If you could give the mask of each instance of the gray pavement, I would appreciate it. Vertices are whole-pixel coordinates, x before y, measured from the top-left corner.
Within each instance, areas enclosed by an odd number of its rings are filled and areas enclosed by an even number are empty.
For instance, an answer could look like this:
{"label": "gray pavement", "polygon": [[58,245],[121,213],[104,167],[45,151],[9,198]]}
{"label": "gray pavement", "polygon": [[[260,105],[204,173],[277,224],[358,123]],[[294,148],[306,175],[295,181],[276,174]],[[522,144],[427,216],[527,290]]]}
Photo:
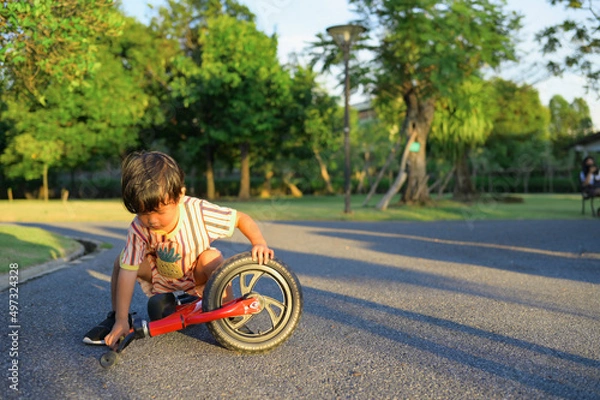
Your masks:
{"label": "gray pavement", "polygon": [[[66,235],[91,238],[113,244],[113,248],[71,262],[67,268],[18,285],[18,328],[11,328],[8,290],[1,293],[3,308],[0,354],[6,398],[82,399],[214,398],[323,399],[559,399],[600,399],[600,220],[572,221],[524,221],[404,223],[400,222],[376,223],[260,223],[275,253],[297,273],[303,287],[305,303],[303,318],[295,334],[284,345],[265,355],[240,355],[219,347],[204,325],[132,343],[112,369],[104,371],[97,362],[105,348],[82,345],[82,335],[109,312],[109,279],[112,262],[122,246],[127,223],[102,223],[38,225]],[[215,243],[228,256],[249,249],[242,236]],[[137,288],[132,309],[145,316],[145,297]]]}

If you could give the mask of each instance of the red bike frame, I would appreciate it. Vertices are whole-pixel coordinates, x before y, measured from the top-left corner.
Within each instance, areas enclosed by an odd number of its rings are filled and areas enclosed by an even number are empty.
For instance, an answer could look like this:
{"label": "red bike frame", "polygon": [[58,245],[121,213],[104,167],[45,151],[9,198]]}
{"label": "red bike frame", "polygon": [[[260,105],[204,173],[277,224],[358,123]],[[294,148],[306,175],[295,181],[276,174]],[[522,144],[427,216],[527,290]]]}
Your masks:
{"label": "red bike frame", "polygon": [[200,324],[220,319],[246,315],[259,313],[263,308],[259,299],[254,297],[248,297],[246,298],[239,298],[227,303],[220,308],[212,311],[203,312],[202,307],[202,300],[200,299],[188,304],[177,306],[176,311],[172,314],[159,320],[152,321],[147,324],[148,336],[156,336],[175,331],[180,330],[190,325]]}
{"label": "red bike frame", "polygon": [[198,299],[190,303],[176,306],[175,312],[161,319],[149,322],[137,319],[133,321],[133,327],[127,336],[120,340],[116,350],[112,350],[106,353],[101,357],[100,362],[103,367],[107,368],[114,364],[116,360],[117,354],[122,352],[133,340],[160,335],[180,330],[190,325],[200,324],[220,319],[236,317],[255,314],[260,312],[264,309],[260,294],[250,294],[227,303],[215,310],[206,312],[202,311],[202,299]]}

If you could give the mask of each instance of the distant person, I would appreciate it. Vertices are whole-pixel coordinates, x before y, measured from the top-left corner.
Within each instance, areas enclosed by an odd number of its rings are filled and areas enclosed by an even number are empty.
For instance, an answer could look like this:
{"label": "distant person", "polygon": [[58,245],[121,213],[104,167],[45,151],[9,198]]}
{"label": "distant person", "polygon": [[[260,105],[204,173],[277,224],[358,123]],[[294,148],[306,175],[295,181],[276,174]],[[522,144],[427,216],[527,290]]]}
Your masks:
{"label": "distant person", "polygon": [[580,173],[580,179],[583,191],[587,193],[590,196],[600,196],[600,171],[596,165],[594,160],[591,156],[587,156],[582,163],[582,170]]}
{"label": "distant person", "polygon": [[[247,215],[234,209],[218,206],[203,200],[185,195],[184,173],[174,159],[162,152],[135,152],[126,157],[122,164],[121,191],[125,207],[136,216],[128,229],[125,247],[114,263],[111,281],[112,310],[104,321],[89,331],[83,339],[83,343],[116,346],[120,338],[130,331],[131,318],[129,312],[136,279],[148,297],[163,293],[182,291],[195,296],[202,297],[204,287],[210,276],[224,261],[220,251],[210,246],[214,240],[231,236],[237,227],[252,244],[252,257],[262,265],[274,257],[274,251],[269,248],[255,221]],[[227,298],[223,300],[232,300],[233,294],[228,289]]]}

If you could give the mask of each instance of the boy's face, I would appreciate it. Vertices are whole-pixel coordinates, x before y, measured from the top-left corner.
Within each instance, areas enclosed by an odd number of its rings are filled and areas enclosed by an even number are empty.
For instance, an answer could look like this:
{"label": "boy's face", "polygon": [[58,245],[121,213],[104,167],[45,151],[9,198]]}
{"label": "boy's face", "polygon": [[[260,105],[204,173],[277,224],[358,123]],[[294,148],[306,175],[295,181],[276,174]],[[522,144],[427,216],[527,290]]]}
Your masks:
{"label": "boy's face", "polygon": [[162,204],[156,209],[150,212],[137,214],[138,218],[145,227],[157,231],[163,231],[169,234],[176,226],[179,219],[179,210],[178,203],[174,201],[169,201],[164,204]]}

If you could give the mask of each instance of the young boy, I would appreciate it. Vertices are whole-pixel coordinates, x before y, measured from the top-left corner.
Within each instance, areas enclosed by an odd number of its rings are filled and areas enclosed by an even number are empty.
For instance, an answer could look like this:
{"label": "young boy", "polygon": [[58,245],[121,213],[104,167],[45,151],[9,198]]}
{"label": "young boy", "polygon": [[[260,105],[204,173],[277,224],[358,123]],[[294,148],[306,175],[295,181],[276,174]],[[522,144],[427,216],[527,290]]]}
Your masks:
{"label": "young boy", "polygon": [[88,344],[104,344],[114,347],[122,336],[130,331],[129,311],[136,279],[147,296],[181,290],[196,296],[202,296],[204,286],[211,275],[223,261],[222,253],[209,245],[216,239],[230,237],[236,227],[246,236],[252,245],[252,258],[262,264],[274,256],[274,251],[270,249],[254,220],[244,213],[228,208],[221,207],[193,197],[185,196],[184,173],[176,162],[169,156],[160,152],[137,152],[129,155],[122,163],[121,189],[124,205],[130,212],[136,215],[128,230],[125,247],[114,263],[111,282],[112,311],[105,320],[86,334],[83,341]]}

